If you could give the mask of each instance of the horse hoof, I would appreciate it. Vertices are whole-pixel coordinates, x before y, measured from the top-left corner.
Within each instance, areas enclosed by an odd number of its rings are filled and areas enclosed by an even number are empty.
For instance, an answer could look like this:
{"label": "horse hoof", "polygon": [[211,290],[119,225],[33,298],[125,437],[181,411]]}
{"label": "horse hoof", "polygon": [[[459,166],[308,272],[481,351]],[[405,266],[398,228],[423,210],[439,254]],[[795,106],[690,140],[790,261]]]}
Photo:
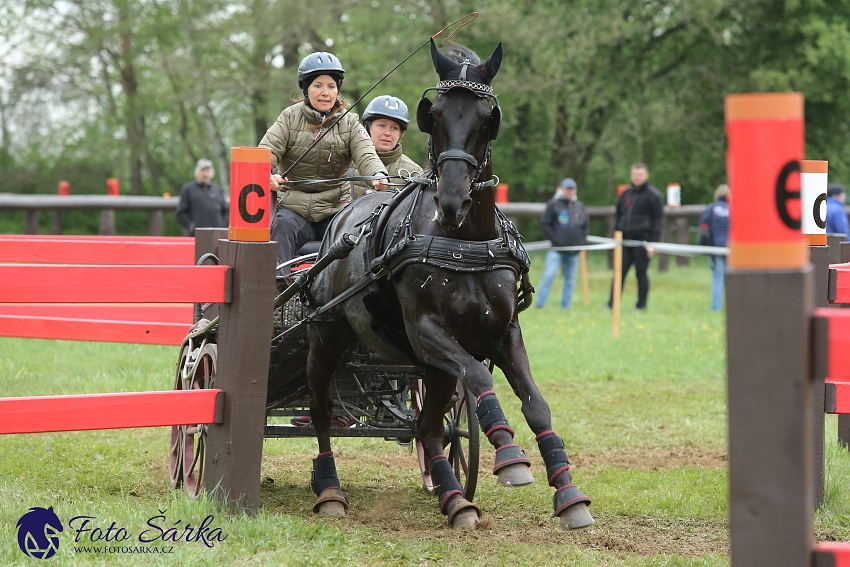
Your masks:
{"label": "horse hoof", "polygon": [[318,515],[337,516],[344,516],[346,513],[344,505],[340,502],[332,501],[328,501],[320,504],[317,511]]}
{"label": "horse hoof", "polygon": [[535,481],[527,464],[517,463],[516,464],[508,465],[502,468],[497,471],[498,483],[505,486],[521,486],[531,484]]}
{"label": "horse hoof", "polygon": [[469,509],[457,513],[452,519],[452,528],[463,529],[467,529],[474,528],[479,518],[478,513],[473,509]]}
{"label": "horse hoof", "polygon": [[569,530],[579,529],[587,527],[593,524],[594,520],[591,515],[585,503],[580,502],[565,509],[559,516],[562,529]]}

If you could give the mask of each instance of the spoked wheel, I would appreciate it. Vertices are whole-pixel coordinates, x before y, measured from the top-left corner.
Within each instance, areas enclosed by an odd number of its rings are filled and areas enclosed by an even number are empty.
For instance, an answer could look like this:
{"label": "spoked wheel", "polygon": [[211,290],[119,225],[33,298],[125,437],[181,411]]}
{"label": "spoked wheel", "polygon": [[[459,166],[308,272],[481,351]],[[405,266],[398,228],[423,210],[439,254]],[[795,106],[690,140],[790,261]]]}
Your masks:
{"label": "spoked wheel", "polygon": [[[203,484],[205,449],[208,425],[204,424],[188,425],[182,427],[183,467],[183,483],[187,492],[195,499],[199,497]],[[217,364],[217,344],[205,344],[201,350],[196,361],[191,379],[188,383],[184,382],[184,389],[209,389],[214,386]]]}
{"label": "spoked wheel", "polygon": [[[466,500],[472,501],[477,486],[480,444],[479,427],[473,404],[469,401],[476,399],[458,380],[458,388],[444,416],[444,435],[443,448],[449,462],[464,491]],[[417,438],[416,450],[425,490],[430,494],[436,494],[436,489],[430,474],[429,464],[426,458],[423,444]],[[416,380],[411,389],[411,398],[413,409],[421,411],[426,393],[423,380]]]}
{"label": "spoked wheel", "polygon": [[[183,430],[186,426],[172,426],[170,442],[169,483],[172,489],[179,489],[183,483],[182,471],[183,461]],[[191,345],[186,345],[181,351],[178,362],[176,372],[174,390],[182,390],[184,381],[187,378],[186,373],[191,371],[191,365],[187,365],[188,360],[191,352]]]}
{"label": "spoked wheel", "polygon": [[[170,449],[170,486],[176,489],[183,486],[189,495],[197,500],[203,485],[204,462],[207,425],[201,424],[172,426]],[[175,383],[175,390],[208,389],[214,386],[217,362],[217,344],[207,344],[193,350],[191,343],[181,353]]]}

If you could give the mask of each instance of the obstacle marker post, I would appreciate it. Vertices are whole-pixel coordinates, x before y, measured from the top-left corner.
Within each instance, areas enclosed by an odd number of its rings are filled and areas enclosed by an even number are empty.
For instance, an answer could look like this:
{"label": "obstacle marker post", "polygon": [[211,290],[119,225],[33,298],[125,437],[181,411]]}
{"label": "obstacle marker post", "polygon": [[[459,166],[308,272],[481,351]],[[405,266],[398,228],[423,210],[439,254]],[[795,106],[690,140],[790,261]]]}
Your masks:
{"label": "obstacle marker post", "polygon": [[234,268],[232,302],[221,306],[218,333],[218,366],[214,386],[226,392],[223,424],[210,426],[208,430],[204,483],[207,491],[226,502],[231,509],[241,509],[253,514],[259,507],[260,478],[272,325],[275,284],[276,244],[269,241],[269,227],[270,205],[269,183],[270,152],[261,148],[232,148],[231,214],[230,239],[219,241],[219,261]]}
{"label": "obstacle marker post", "polygon": [[619,338],[619,329],[621,302],[622,284],[622,242],[623,238],[622,231],[614,231],[614,238],[615,243],[614,254],[614,273],[612,299],[612,334],[614,338]]}
{"label": "obstacle marker post", "polygon": [[799,173],[803,150],[803,98],[800,93],[734,94],[725,99],[726,128],[728,141],[727,172],[730,188],[730,269],[727,275],[727,369],[728,379],[731,553],[733,567],[798,567],[809,565],[812,546],[812,391],[810,353],[813,304],[813,275],[805,240],[800,230]]}

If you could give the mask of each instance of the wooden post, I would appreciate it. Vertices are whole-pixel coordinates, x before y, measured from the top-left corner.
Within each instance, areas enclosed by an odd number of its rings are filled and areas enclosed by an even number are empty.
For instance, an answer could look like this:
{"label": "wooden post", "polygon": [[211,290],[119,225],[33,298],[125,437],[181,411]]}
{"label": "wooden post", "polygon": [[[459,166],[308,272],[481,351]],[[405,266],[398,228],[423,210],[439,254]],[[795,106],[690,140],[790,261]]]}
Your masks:
{"label": "wooden post", "polygon": [[271,152],[264,148],[231,148],[231,207],[229,239],[219,241],[219,261],[234,268],[232,303],[222,305],[218,334],[219,363],[215,386],[226,391],[223,425],[211,426],[208,432],[209,447],[206,460],[205,488],[227,502],[230,507],[254,513],[259,508],[260,470],[262,456],[275,290],[276,243],[269,242],[271,203],[269,172]]}
{"label": "wooden post", "polygon": [[[687,217],[682,216],[675,219],[676,231],[676,242],[679,244],[690,244],[690,237],[688,221]],[[676,262],[678,266],[689,266],[689,257],[685,256],[676,256]]]}
{"label": "wooden post", "polygon": [[115,214],[114,210],[102,210],[101,212],[100,219],[99,234],[105,236],[112,236],[116,235]]}
{"label": "wooden post", "polygon": [[827,234],[827,244],[829,247],[829,263],[834,264],[841,263],[841,243],[847,241],[847,235],[841,234]]}
{"label": "wooden post", "polygon": [[619,329],[621,302],[622,282],[622,231],[615,231],[614,238],[616,245],[614,249],[614,272],[612,306],[613,321],[612,334],[614,338],[619,338]]}
{"label": "wooden post", "polygon": [[207,492],[227,503],[232,510],[243,509],[252,514],[259,508],[260,476],[265,420],[265,407],[272,333],[276,251],[276,244],[221,241],[219,247],[221,263],[233,267],[232,303],[222,305],[218,334],[218,363],[214,386],[225,391],[224,421],[219,425],[210,425],[208,430],[204,481]]}
{"label": "wooden post", "polygon": [[151,210],[148,215],[148,236],[162,236],[164,225],[163,212],[160,210]]}
{"label": "wooden post", "polygon": [[[824,376],[813,377],[811,386],[812,404],[812,436],[814,461],[813,466],[813,492],[814,504],[816,508],[823,504],[824,494],[824,469],[825,465],[824,456],[825,419],[824,410]],[[829,251],[827,246],[810,246],[810,261],[813,267],[813,302],[815,307],[828,307],[829,264],[828,259]]]}
{"label": "wooden post", "polygon": [[727,144],[727,175],[733,198],[730,203],[729,271],[726,279],[731,567],[802,567],[810,565],[813,541],[812,448],[812,318],[814,307],[814,276],[800,222],[788,214],[799,195],[794,186],[804,152],[803,99],[801,93],[763,93],[726,96],[725,105]]}
{"label": "wooden post", "polygon": [[[219,241],[223,239],[227,239],[227,229],[223,228],[197,228],[195,231],[195,263],[205,254],[210,253],[219,256]],[[204,315],[206,319],[211,320],[215,317],[220,315],[219,305],[214,304],[207,309]]]}
{"label": "wooden post", "polygon": [[[661,242],[671,242],[671,232],[672,234],[671,228],[673,221],[669,217],[665,215],[662,229]],[[658,254],[659,258],[658,267],[659,272],[667,272],[669,268],[669,264],[670,254]]]}
{"label": "wooden post", "polygon": [[585,306],[589,306],[590,304],[589,286],[588,282],[587,261],[586,250],[581,250],[579,253],[580,267],[584,302]]}
{"label": "wooden post", "polygon": [[[607,216],[607,228],[606,237],[613,238],[615,233],[616,219],[616,214],[611,215]],[[613,270],[614,264],[614,249],[608,251],[608,268]]]}
{"label": "wooden post", "polygon": [[25,234],[38,234],[39,232],[38,210],[25,210]]}

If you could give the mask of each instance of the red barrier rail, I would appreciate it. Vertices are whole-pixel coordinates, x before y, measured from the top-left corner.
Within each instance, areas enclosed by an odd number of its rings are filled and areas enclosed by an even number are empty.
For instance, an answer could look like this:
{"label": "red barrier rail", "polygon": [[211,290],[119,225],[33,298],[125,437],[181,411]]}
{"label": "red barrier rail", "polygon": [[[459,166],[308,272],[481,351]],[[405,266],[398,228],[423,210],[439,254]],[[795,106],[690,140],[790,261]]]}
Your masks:
{"label": "red barrier rail", "polygon": [[846,264],[830,264],[829,268],[828,295],[831,304],[850,304],[850,263]]}
{"label": "red barrier rail", "polygon": [[103,235],[48,235],[26,234],[0,234],[0,239],[13,240],[30,240],[34,239],[49,240],[88,240],[122,242],[153,242],[176,243],[194,243],[194,237],[174,237],[152,236],[129,236],[115,235],[111,236]]}
{"label": "red barrier rail", "polygon": [[192,304],[85,304],[63,303],[2,303],[0,307],[0,315],[8,315],[42,317],[55,317],[69,319],[88,319],[108,321],[128,321],[170,323],[192,323],[194,316],[194,309]]}
{"label": "red barrier rail", "polygon": [[21,265],[9,264],[0,266],[0,303],[62,302],[83,303],[225,303],[230,301],[230,269],[226,266],[113,266]]}
{"label": "red barrier rail", "polygon": [[191,327],[192,323],[148,322],[49,317],[41,317],[30,315],[0,315],[0,336],[9,337],[91,341],[179,346]]}
{"label": "red barrier rail", "polygon": [[850,381],[850,356],[846,356],[850,351],[850,310],[830,308],[818,308],[814,311],[816,317],[827,319],[828,323],[828,348],[827,379],[838,381]]}
{"label": "red barrier rail", "polygon": [[223,423],[224,391],[215,389],[201,390],[141,392],[9,398],[0,398],[0,434],[12,434],[92,430],[219,423]]}
{"label": "red barrier rail", "polygon": [[816,545],[813,558],[812,567],[850,567],[850,547],[847,543],[829,542],[821,542]]}
{"label": "red barrier rail", "polygon": [[178,242],[158,240],[115,240],[44,238],[6,238],[0,234],[0,262],[63,264],[132,265],[193,265],[195,261],[194,241],[190,239],[182,239]]}

